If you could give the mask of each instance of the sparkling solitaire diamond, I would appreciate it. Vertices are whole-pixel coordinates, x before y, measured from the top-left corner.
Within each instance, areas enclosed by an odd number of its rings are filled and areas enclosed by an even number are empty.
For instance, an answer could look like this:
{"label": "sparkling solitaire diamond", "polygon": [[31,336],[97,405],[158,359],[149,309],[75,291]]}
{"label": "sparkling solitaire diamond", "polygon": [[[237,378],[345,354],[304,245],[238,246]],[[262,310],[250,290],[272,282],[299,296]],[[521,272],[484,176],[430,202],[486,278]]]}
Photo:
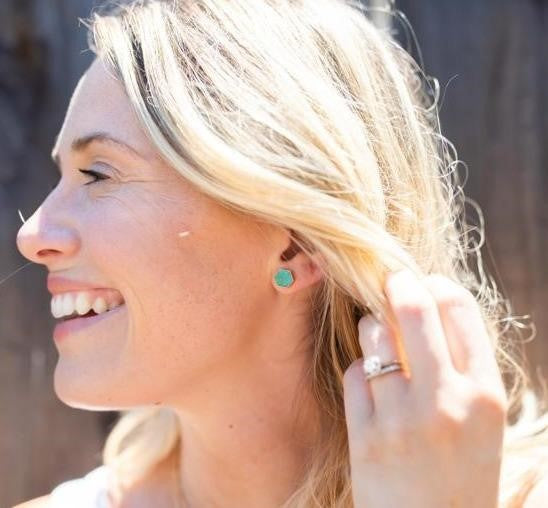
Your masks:
{"label": "sparkling solitaire diamond", "polygon": [[373,355],[366,358],[363,363],[363,367],[366,375],[373,375],[378,373],[381,369],[381,361],[378,355]]}

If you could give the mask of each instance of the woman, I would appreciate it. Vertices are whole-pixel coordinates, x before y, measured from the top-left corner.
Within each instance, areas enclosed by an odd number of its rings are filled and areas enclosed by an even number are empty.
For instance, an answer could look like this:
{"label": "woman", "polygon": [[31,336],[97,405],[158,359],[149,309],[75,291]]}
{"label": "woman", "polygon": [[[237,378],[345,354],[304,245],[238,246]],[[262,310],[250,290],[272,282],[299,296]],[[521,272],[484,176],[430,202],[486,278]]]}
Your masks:
{"label": "woman", "polygon": [[92,17],[90,45],[97,57],[75,90],[53,153],[62,175],[58,184],[18,233],[17,246],[28,259],[46,266],[54,316],[63,320],[53,331],[59,357],[54,380],[57,396],[68,405],[84,409],[125,411],[106,441],[102,466],[23,506],[280,507],[493,507],[540,506],[547,472],[546,418],[509,424],[517,409],[537,406],[526,375],[513,357],[507,305],[483,271],[479,256],[477,276],[468,263],[470,241],[452,146],[439,132],[437,110],[417,64],[356,5],[338,0],[138,1]]}

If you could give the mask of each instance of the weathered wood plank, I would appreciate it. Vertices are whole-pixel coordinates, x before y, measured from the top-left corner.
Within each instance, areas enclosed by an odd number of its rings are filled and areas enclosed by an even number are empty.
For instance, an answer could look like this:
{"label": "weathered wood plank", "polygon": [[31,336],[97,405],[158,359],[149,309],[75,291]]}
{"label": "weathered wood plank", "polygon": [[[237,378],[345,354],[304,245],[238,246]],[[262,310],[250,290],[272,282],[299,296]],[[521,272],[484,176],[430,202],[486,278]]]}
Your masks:
{"label": "weathered wood plank", "polygon": [[532,368],[540,367],[548,377],[548,203],[546,197],[548,190],[547,112],[548,108],[548,34],[545,28],[548,21],[548,3],[531,0],[516,2],[512,0],[462,0],[458,2],[447,0],[397,0],[397,7],[405,13],[416,33],[422,52],[427,73],[438,78],[444,94],[440,116],[444,133],[456,146],[459,158],[467,163],[470,177],[464,191],[482,207],[486,220],[488,250],[485,254],[489,266],[499,285],[510,298],[516,315],[531,315],[537,328],[537,338],[526,345],[526,352]]}

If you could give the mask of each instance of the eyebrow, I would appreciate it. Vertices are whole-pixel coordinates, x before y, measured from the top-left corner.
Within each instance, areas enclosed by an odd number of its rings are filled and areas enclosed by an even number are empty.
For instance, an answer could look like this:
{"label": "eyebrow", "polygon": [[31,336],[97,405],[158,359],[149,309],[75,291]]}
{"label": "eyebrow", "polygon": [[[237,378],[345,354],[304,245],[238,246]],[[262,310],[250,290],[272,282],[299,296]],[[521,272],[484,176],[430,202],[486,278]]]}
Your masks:
{"label": "eyebrow", "polygon": [[[88,148],[88,146],[94,142],[108,144],[114,146],[131,155],[143,158],[143,157],[139,152],[129,145],[105,132],[94,132],[87,135],[74,139],[71,144],[71,151],[76,152],[81,152]],[[61,163],[59,155],[55,150],[51,153],[51,157],[59,170],[60,170]]]}

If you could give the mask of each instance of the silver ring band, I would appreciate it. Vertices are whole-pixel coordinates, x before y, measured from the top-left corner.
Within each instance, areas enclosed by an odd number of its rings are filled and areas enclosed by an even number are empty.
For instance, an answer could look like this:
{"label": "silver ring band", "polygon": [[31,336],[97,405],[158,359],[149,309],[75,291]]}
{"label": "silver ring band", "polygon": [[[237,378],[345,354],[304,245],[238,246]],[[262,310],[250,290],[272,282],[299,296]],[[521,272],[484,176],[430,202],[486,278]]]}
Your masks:
{"label": "silver ring band", "polygon": [[384,374],[400,370],[403,370],[403,366],[401,362],[396,360],[383,364],[381,364],[379,356],[373,355],[372,356],[366,357],[363,362],[363,369],[365,376],[367,380]]}

